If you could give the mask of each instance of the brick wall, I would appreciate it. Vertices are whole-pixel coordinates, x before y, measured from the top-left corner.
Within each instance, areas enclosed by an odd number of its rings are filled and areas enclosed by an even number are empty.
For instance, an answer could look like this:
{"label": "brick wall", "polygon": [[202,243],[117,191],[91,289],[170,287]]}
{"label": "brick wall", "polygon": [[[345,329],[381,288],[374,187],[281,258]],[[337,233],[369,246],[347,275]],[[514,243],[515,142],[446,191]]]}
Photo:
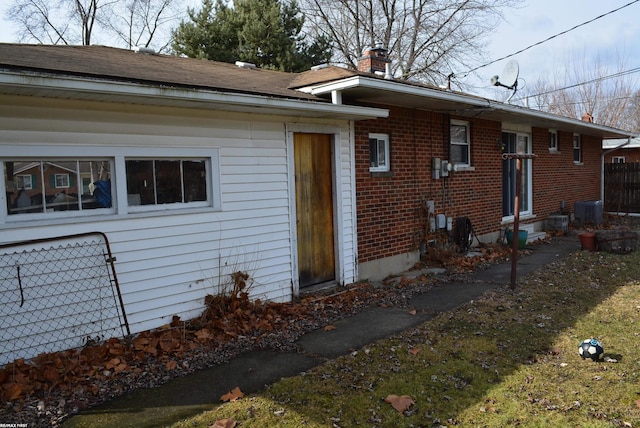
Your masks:
{"label": "brick wall", "polygon": [[[355,122],[358,251],[360,263],[416,251],[428,230],[428,219],[424,208],[427,200],[435,201],[435,214],[445,214],[448,218],[469,217],[478,236],[500,231],[504,226],[502,222],[502,158],[498,144],[502,138],[501,123],[487,120],[458,118],[471,123],[471,162],[474,170],[453,172],[448,178],[436,180],[432,178],[431,158],[448,159],[448,133],[450,120],[457,117],[444,114],[391,106],[389,118]],[[600,141],[582,136],[583,162],[578,165],[573,163],[572,134],[559,132],[559,152],[549,153],[547,129],[534,128],[532,132],[533,152],[539,156],[533,162],[533,203],[535,218],[521,220],[522,224],[543,220],[546,216],[559,210],[561,200],[572,211],[574,201],[599,199],[600,185]],[[384,133],[390,136],[390,173],[370,173],[369,168],[369,133]]]}
{"label": "brick wall", "polygon": [[633,148],[622,148],[606,155],[605,156],[605,163],[612,163],[612,157],[625,157],[625,163],[640,163],[640,148],[635,147]]}

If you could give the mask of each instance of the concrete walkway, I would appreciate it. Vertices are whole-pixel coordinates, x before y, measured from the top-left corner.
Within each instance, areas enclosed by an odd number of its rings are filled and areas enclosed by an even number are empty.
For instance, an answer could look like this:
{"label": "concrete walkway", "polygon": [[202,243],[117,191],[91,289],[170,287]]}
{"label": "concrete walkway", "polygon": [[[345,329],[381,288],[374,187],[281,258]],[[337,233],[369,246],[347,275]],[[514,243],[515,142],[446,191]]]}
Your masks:
{"label": "concrete walkway", "polygon": [[[414,297],[409,303],[417,312],[412,316],[404,309],[390,307],[384,308],[373,306],[353,316],[334,323],[335,329],[328,331],[322,329],[311,332],[301,337],[296,343],[300,352],[248,352],[225,364],[218,365],[174,380],[157,388],[138,390],[82,412],[66,421],[63,427],[162,427],[210,409],[219,403],[219,397],[238,385],[244,393],[254,393],[284,377],[294,376],[325,361],[361,348],[367,344],[403,331],[425,322],[439,313],[453,309],[480,296],[488,290],[510,284],[511,262],[494,265],[489,269],[472,273],[466,282],[442,284]],[[519,258],[517,266],[518,278],[580,249],[578,237],[574,236],[553,238],[551,243],[530,246],[532,254]]]}

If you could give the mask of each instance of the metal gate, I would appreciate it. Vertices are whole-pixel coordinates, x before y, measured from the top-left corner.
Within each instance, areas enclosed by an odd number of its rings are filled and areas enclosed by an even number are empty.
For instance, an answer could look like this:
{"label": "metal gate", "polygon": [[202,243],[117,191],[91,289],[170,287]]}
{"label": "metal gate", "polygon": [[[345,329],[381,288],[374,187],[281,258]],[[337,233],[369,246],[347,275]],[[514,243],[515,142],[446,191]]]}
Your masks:
{"label": "metal gate", "polygon": [[53,352],[74,348],[115,337],[121,337],[130,333],[116,275],[114,261],[106,235],[100,232],[72,235],[0,245],[0,366],[19,358],[29,359],[45,352]]}

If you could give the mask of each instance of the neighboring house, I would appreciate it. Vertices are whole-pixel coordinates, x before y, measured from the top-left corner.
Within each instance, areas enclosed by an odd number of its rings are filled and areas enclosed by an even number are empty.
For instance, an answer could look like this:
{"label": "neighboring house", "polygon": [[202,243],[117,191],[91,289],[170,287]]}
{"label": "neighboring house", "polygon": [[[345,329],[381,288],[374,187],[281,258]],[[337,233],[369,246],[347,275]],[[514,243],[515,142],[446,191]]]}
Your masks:
{"label": "neighboring house", "polygon": [[[230,285],[232,272],[241,271],[250,274],[250,297],[289,302],[301,289],[320,283],[348,284],[357,281],[357,253],[353,121],[387,116],[386,109],[332,104],[326,99],[286,88],[297,75],[258,69],[242,62],[236,65],[95,46],[56,46],[0,44],[0,244],[98,231],[106,235],[116,260],[117,276],[132,334],[168,323],[175,314],[186,320],[202,313],[205,295],[220,293]],[[13,305],[7,313],[19,314],[22,309],[13,265],[0,286],[0,304]]]}
{"label": "neighboring house", "polygon": [[603,139],[629,137],[627,132],[576,119],[566,118],[521,107],[450,91],[388,79],[386,50],[373,49],[363,54],[358,69],[369,73],[353,72],[327,67],[305,72],[293,83],[299,89],[314,95],[330,95],[336,104],[360,105],[388,109],[389,117],[355,122],[356,146],[356,205],[358,209],[358,259],[359,277],[376,279],[412,266],[429,246],[455,240],[457,219],[468,218],[476,235],[484,242],[496,242],[507,227],[513,227],[516,178],[516,160],[504,160],[502,154],[521,151],[538,157],[522,160],[522,181],[519,216],[521,229],[527,229],[531,238],[544,228],[548,216],[555,213],[572,214],[574,202],[600,200],[601,176],[601,143]]}
{"label": "neighboring house", "polygon": [[640,138],[636,138],[626,139],[605,140],[602,144],[602,149],[605,163],[640,163]]}
{"label": "neighboring house", "polygon": [[[467,217],[482,241],[495,241],[514,220],[515,162],[501,155],[518,150],[538,156],[524,161],[520,216],[523,227],[540,230],[547,216],[578,201],[598,199],[600,191],[600,144],[603,139],[629,137],[622,131],[455,92],[385,78],[385,51],[375,49],[363,57],[359,72],[324,65],[299,74],[261,70],[241,62],[236,65],[95,46],[53,46],[0,44],[0,198],[0,244],[98,231],[108,237],[132,333],[167,324],[175,314],[186,320],[202,312],[205,295],[223,292],[232,272],[245,271],[251,276],[250,297],[287,302],[305,288],[318,284],[347,284],[361,279],[382,277],[414,265],[425,247],[453,239],[456,219]],[[64,213],[50,197],[68,196]]]}

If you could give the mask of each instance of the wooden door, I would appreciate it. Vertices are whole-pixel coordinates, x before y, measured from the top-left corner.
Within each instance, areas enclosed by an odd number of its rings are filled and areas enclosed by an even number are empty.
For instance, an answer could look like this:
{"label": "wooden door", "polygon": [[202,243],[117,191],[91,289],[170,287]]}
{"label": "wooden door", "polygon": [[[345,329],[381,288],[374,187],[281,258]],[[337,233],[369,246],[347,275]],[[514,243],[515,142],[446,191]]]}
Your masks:
{"label": "wooden door", "polygon": [[294,138],[294,150],[298,262],[299,284],[301,288],[320,283],[335,280],[335,262],[333,212],[333,185],[331,136],[327,134],[311,134],[295,133]]}

